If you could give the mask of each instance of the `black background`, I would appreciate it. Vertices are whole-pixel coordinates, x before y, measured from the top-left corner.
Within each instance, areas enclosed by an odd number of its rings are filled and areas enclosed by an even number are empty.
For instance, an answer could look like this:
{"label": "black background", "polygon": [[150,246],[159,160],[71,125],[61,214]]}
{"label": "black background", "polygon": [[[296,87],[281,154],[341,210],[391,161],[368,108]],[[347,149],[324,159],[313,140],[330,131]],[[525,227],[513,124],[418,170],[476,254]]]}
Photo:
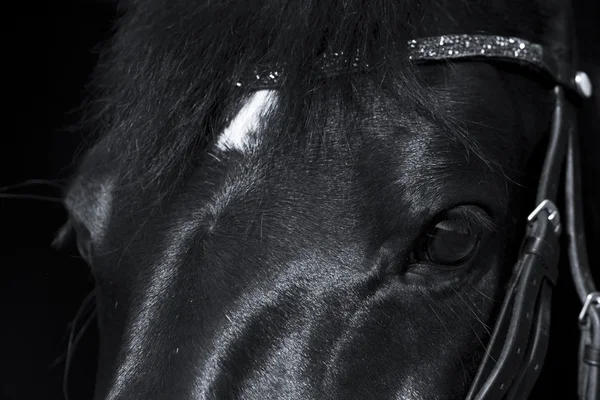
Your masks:
{"label": "black background", "polygon": [[[32,179],[52,180],[62,185],[72,169],[74,157],[85,138],[81,131],[67,128],[77,121],[76,107],[80,104],[96,58],[94,47],[107,37],[116,12],[114,4],[81,0],[69,2],[22,2],[17,9],[3,8],[2,16],[4,117],[0,147],[0,187]],[[66,216],[61,204],[49,201],[0,198],[0,399],[62,399],[62,380],[69,325],[83,299],[93,287],[93,280],[85,263],[77,256],[74,247],[55,252],[49,245]],[[75,353],[69,381],[70,399],[92,399],[97,333],[93,325],[86,332]],[[61,189],[46,184],[10,190],[10,194],[29,193],[55,198],[60,197]]]}
{"label": "black background", "polygon": [[[69,2],[28,2],[13,10],[5,9],[3,20],[3,53],[2,71],[4,100],[2,137],[0,144],[0,188],[30,179],[42,179],[63,186],[71,171],[77,154],[85,140],[85,134],[76,128],[67,129],[77,122],[77,108],[85,94],[85,86],[97,57],[95,48],[109,36],[111,23],[116,15],[115,5],[110,2],[82,0]],[[70,325],[83,299],[93,289],[93,280],[85,263],[78,257],[75,249],[52,250],[50,243],[66,216],[60,203],[51,200],[60,198],[61,189],[52,185],[35,184],[0,193],[0,399],[62,399],[62,378]],[[573,320],[578,308],[578,302],[567,279],[567,274],[563,274],[553,312],[554,324],[550,355],[540,389],[553,398],[574,398],[574,388],[577,330]],[[70,372],[69,391],[72,400],[92,398],[95,369],[97,333],[93,323],[77,347]],[[5,193],[16,194],[36,193],[47,200],[20,199],[1,197]],[[599,7],[585,17],[590,28],[597,22]],[[590,45],[598,47],[596,37],[590,36]]]}

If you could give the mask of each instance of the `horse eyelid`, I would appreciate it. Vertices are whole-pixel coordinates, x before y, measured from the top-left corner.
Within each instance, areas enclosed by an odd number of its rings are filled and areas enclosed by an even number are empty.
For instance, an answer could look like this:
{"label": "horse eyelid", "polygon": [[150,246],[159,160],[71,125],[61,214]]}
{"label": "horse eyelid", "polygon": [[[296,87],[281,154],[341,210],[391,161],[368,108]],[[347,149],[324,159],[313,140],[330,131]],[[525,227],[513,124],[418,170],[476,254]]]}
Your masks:
{"label": "horse eyelid", "polygon": [[460,205],[462,206],[452,207],[444,216],[444,220],[449,220],[455,222],[462,228],[466,230],[469,230],[481,237],[493,234],[498,230],[498,225],[494,223],[490,215],[481,208],[477,206]]}

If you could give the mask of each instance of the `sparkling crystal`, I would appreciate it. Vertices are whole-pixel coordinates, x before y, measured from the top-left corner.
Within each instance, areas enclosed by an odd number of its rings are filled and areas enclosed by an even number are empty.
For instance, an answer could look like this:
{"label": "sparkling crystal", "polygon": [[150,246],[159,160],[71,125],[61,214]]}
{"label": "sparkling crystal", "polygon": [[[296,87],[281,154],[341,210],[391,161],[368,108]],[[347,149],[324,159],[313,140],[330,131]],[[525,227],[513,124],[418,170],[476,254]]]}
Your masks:
{"label": "sparkling crystal", "polygon": [[[553,74],[552,66],[545,64],[543,48],[539,45],[519,38],[485,35],[465,35],[447,35],[435,37],[428,37],[409,40],[407,44],[409,61],[419,63],[446,60],[477,58],[486,58],[503,59],[532,65],[542,70],[548,71]],[[351,57],[345,57],[343,52],[322,53],[316,69],[324,77],[329,77],[348,69],[363,70],[371,68],[358,51]],[[285,65],[268,65],[255,68],[253,78],[243,80],[233,83],[238,87],[248,84],[253,88],[274,88],[281,84],[280,78],[285,74]]]}

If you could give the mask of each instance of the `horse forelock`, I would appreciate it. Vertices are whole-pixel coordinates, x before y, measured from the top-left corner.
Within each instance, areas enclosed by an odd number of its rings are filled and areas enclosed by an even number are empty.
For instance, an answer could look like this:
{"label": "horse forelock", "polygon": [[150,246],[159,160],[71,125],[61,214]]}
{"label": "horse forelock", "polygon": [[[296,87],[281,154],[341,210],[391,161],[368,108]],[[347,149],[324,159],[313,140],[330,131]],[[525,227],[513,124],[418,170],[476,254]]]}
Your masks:
{"label": "horse forelock", "polygon": [[[518,34],[536,39],[541,33],[525,31],[529,21],[538,23],[541,18],[534,12],[535,6],[509,4],[493,6],[462,1],[401,2],[393,0],[357,1],[272,2],[255,0],[246,2],[227,1],[223,2],[122,2],[122,12],[114,36],[105,49],[94,79],[95,94],[89,103],[88,126],[99,134],[100,145],[112,152],[121,177],[120,183],[134,190],[144,187],[160,187],[168,191],[193,167],[194,161],[224,128],[233,113],[237,112],[240,100],[249,95],[248,88],[238,88],[233,84],[241,77],[249,75],[256,65],[281,63],[287,66],[286,75],[279,90],[280,97],[294,100],[282,103],[285,107],[280,114],[288,117],[288,127],[306,127],[320,106],[297,100],[314,90],[324,90],[321,100],[341,95],[348,110],[354,103],[347,99],[355,94],[356,74],[347,74],[326,84],[310,79],[317,60],[324,52],[341,52],[351,59],[357,51],[373,66],[366,78],[392,93],[403,93],[403,101],[410,101],[424,113],[444,124],[462,140],[468,142],[469,138],[452,125],[449,116],[440,109],[436,94],[426,90],[406,57],[406,41],[412,37],[459,32],[463,33],[487,31],[496,34]],[[506,15],[511,16],[501,20],[494,15]],[[439,12],[449,7],[447,16]]]}

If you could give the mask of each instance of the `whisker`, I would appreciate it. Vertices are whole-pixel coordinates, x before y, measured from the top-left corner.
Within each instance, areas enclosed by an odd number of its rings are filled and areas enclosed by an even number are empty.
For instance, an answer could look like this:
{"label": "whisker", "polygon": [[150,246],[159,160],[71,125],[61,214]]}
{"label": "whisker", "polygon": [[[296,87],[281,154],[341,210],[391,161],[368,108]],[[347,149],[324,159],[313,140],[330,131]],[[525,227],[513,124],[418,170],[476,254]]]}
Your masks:
{"label": "whisker", "polygon": [[0,198],[8,199],[25,200],[33,200],[49,202],[58,203],[62,204],[63,202],[61,198],[46,196],[27,194],[18,194],[0,193]]}
{"label": "whisker", "polygon": [[[91,294],[88,294],[84,299],[80,305],[77,311],[76,315],[73,319],[68,325],[66,330],[67,342],[67,346],[71,339],[73,333],[74,327],[79,319],[85,315],[93,310],[93,303],[89,301],[88,297]],[[65,359],[67,354],[68,348],[58,357],[57,357],[51,365],[53,367]]]}
{"label": "whisker", "polygon": [[[484,344],[477,332],[473,327],[473,326],[469,320],[467,320],[471,329],[475,335],[478,341],[484,350],[488,357],[489,356],[494,362],[498,361],[490,354],[486,344]],[[455,313],[453,309],[450,308],[453,312],[457,318],[461,319],[462,320],[463,318]],[[482,324],[488,333],[489,334],[491,334],[488,330],[486,325],[482,323]],[[464,303],[464,299],[460,298],[462,299]],[[480,321],[478,317],[477,319]]]}
{"label": "whisker", "polygon": [[485,298],[494,302],[495,303],[499,303],[501,302],[489,296],[477,288],[471,281],[467,281],[467,282],[477,293],[481,295]]}
{"label": "whisker", "polygon": [[[92,290],[83,301],[74,318],[71,327],[67,349],[64,373],[63,376],[63,384],[62,389],[65,400],[69,400],[68,387],[68,376],[72,360],[76,346],[94,318],[96,314],[96,312],[94,308],[95,290]],[[86,310],[92,308],[92,311],[77,334],[75,335],[76,330],[75,329],[77,321],[84,315]]]}
{"label": "whisker", "polygon": [[452,290],[458,295],[460,299],[467,307],[472,314],[486,331],[487,333],[491,335],[491,332],[492,328],[490,327],[485,323],[484,323],[473,309],[470,304],[468,304],[460,292],[459,292],[453,287],[452,286]]}
{"label": "whisker", "polygon": [[[435,310],[433,305],[437,304],[435,302],[427,292],[423,290],[419,291],[428,298],[429,302],[428,306],[433,312],[436,317],[448,335],[449,338],[452,337],[448,329],[439,315]],[[460,353],[456,348],[455,351],[459,357],[459,359],[463,373],[464,384],[468,384],[468,378],[466,369]]]}
{"label": "whisker", "polygon": [[[72,346],[75,348],[85,332],[90,323],[96,315],[96,311],[93,307],[93,304],[91,304],[90,310],[89,309],[90,315],[88,315],[84,323],[79,330],[76,337],[72,340]],[[57,357],[51,365],[51,367],[54,367],[64,360],[66,360],[68,355],[68,349]],[[68,338],[67,346],[69,346],[74,329],[73,322],[72,322],[67,330],[66,335]],[[82,312],[82,316],[87,313],[86,312]]]}
{"label": "whisker", "polygon": [[62,189],[65,187],[57,182],[63,181],[66,182],[66,180],[53,180],[33,179],[29,179],[22,182],[15,184],[0,187],[0,192],[5,192],[11,190],[28,186],[39,185],[44,185]]}
{"label": "whisker", "polygon": [[[467,320],[472,331],[476,337],[482,348],[485,350],[486,354],[496,362],[496,361],[491,355],[488,350],[487,346],[483,341],[473,326],[471,322],[472,321]],[[484,324],[480,322],[481,324],[489,335],[491,336],[491,333],[488,327]],[[480,321],[479,318],[478,321]]]}

